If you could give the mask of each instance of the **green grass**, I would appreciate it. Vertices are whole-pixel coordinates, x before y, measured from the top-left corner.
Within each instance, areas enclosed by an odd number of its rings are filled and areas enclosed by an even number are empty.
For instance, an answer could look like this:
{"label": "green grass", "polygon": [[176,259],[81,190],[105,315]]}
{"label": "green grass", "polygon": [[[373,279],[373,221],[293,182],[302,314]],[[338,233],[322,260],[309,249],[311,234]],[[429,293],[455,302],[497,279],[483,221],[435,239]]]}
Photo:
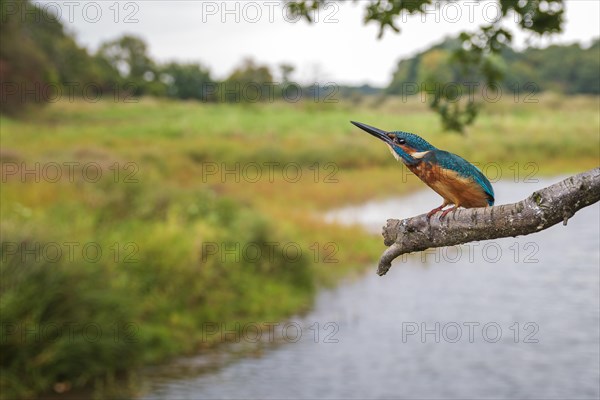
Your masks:
{"label": "green grass", "polygon": [[[257,322],[277,320],[309,308],[316,289],[372,263],[383,249],[379,238],[367,235],[362,229],[324,224],[318,214],[329,208],[405,192],[424,186],[410,175],[403,183],[401,171],[385,147],[347,122],[352,119],[389,129],[400,129],[418,133],[436,145],[484,166],[491,164],[511,180],[517,170],[521,180],[530,172],[540,175],[574,173],[599,165],[599,98],[542,96],[537,104],[504,102],[488,105],[465,136],[442,132],[439,120],[424,104],[391,99],[376,107],[369,100],[358,106],[343,103],[324,106],[312,103],[286,104],[221,105],[143,99],[136,103],[53,103],[23,121],[1,117],[2,221],[1,343],[2,391],[3,397],[27,397],[50,391],[58,381],[77,388],[111,381],[123,372],[176,355],[198,352],[220,339],[203,340],[202,332],[205,322]],[[255,260],[223,255],[222,246],[214,255],[208,250],[215,246],[256,245],[263,255]],[[263,176],[256,182],[229,174],[221,178],[222,167],[241,170],[251,165],[262,167]],[[35,328],[54,327],[72,334],[55,339],[36,335]],[[39,162],[42,181],[35,183],[35,172],[24,183],[15,167],[33,168]],[[303,175],[295,182],[280,168],[299,166]],[[90,341],[84,329],[91,324],[102,331],[103,337]],[[81,253],[83,245],[103,250],[98,260]],[[303,254],[291,257],[281,251],[288,243],[300,248]],[[62,180],[49,182],[55,175],[50,162],[61,166]],[[78,243],[77,251],[71,256],[65,243]],[[57,246],[64,253],[57,259],[53,259]],[[268,243],[278,244],[271,257]],[[93,182],[97,169],[102,170],[102,177]],[[275,166],[270,180],[268,162]],[[217,174],[205,174],[215,166]]]}

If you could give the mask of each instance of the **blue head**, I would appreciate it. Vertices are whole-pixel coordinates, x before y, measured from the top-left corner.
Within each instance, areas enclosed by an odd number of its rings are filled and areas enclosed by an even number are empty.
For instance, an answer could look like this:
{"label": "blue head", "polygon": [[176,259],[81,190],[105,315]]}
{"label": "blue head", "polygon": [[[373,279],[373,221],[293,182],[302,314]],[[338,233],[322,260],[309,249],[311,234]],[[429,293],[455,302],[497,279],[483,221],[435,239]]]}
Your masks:
{"label": "blue head", "polygon": [[431,144],[419,136],[411,133],[400,131],[387,132],[382,130],[362,123],[351,121],[351,123],[386,143],[389,147],[392,153],[396,159],[400,159],[407,164],[411,164],[415,162],[413,155],[436,149]]}

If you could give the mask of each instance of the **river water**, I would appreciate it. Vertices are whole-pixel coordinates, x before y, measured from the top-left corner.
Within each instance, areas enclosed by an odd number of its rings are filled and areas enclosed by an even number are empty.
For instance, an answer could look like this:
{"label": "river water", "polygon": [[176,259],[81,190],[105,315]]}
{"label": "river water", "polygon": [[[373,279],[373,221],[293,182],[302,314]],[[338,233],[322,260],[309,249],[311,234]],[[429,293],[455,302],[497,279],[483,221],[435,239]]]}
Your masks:
{"label": "river water", "polygon": [[[600,392],[600,203],[579,211],[565,226],[559,225],[530,236],[490,241],[420,253],[396,261],[386,276],[378,278],[375,265],[363,276],[320,293],[311,312],[273,328],[274,337],[251,352],[221,351],[216,354],[185,358],[146,372],[146,399],[262,398],[343,399],[363,398],[448,399],[523,398],[550,399],[583,398],[598,399]],[[336,210],[326,215],[327,219],[361,224],[378,234],[388,217],[401,218],[422,213],[438,205],[440,197],[428,190],[413,195]],[[495,184],[498,205],[522,200],[533,191],[560,180],[556,178],[530,183],[499,182]],[[242,338],[248,343],[255,336],[248,334]]]}

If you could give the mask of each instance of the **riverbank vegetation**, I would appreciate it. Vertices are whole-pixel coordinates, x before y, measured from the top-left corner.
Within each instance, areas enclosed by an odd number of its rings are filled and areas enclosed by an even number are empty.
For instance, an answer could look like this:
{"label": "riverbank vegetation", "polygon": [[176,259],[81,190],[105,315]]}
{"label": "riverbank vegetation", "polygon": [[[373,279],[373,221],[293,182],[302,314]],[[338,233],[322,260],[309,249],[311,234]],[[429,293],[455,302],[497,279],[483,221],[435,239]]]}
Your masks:
{"label": "riverbank vegetation", "polygon": [[598,165],[599,98],[536,94],[536,103],[515,102],[513,97],[488,105],[465,136],[443,133],[439,119],[417,98],[364,99],[359,103],[334,103],[212,104],[143,98],[133,103],[62,101],[50,104],[24,121],[1,116],[2,216],[1,344],[2,394],[4,398],[25,397],[70,387],[97,386],[137,367],[177,355],[195,353],[222,340],[219,335],[206,335],[206,323],[226,323],[234,330],[237,323],[276,321],[309,308],[316,288],[333,283],[375,261],[383,248],[379,239],[357,228],[326,224],[319,215],[327,209],[423,188],[423,184],[399,166],[382,144],[350,125],[352,119],[387,129],[401,129],[421,134],[436,146],[455,152],[478,164],[491,178],[524,181],[541,175],[575,173]]}

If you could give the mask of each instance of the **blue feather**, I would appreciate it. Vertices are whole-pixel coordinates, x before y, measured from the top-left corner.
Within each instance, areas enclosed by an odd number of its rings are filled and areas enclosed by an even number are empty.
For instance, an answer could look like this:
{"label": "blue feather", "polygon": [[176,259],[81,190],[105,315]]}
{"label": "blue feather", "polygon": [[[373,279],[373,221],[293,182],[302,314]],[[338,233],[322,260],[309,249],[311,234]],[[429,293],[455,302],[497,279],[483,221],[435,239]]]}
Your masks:
{"label": "blue feather", "polygon": [[494,203],[494,192],[491,183],[479,169],[468,161],[457,155],[443,150],[436,149],[431,152],[431,156],[442,168],[451,170],[466,178],[472,178],[484,191],[488,197],[488,203],[491,207]]}

